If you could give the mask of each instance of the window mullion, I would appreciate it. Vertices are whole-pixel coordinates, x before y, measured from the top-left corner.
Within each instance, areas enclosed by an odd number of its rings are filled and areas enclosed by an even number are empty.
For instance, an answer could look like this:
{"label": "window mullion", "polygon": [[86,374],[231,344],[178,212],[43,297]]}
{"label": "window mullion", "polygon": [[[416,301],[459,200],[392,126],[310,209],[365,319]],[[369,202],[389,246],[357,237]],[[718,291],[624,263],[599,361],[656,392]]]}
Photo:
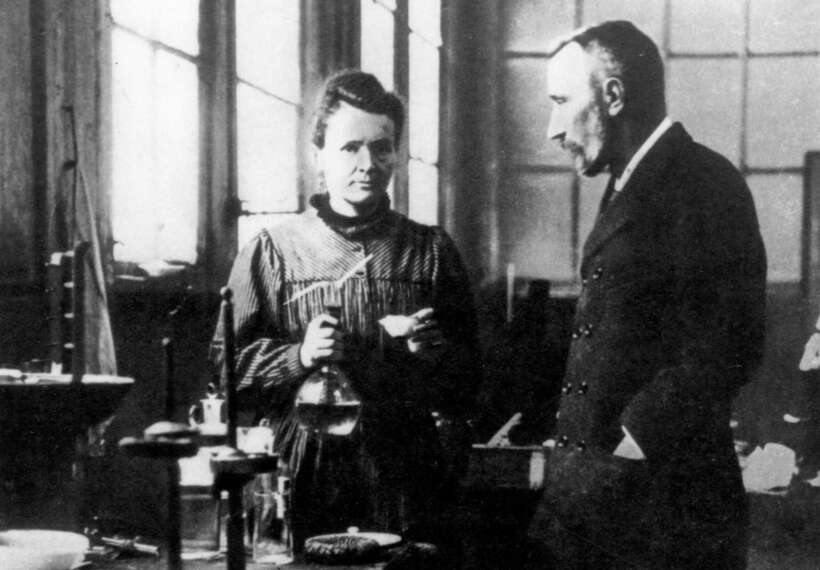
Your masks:
{"label": "window mullion", "polygon": [[302,112],[299,164],[300,168],[300,181],[303,200],[315,192],[318,186],[318,180],[312,164],[310,140],[311,113],[315,97],[324,81],[333,72],[348,68],[360,67],[360,20],[361,16],[359,0],[302,0],[301,31],[302,96],[308,113]]}
{"label": "window mullion", "polygon": [[200,196],[199,251],[201,262],[209,268],[208,285],[212,288],[224,284],[237,249],[237,208],[236,142],[234,16],[234,0],[200,0],[200,54]]}
{"label": "window mullion", "polygon": [[[407,103],[406,107],[409,111],[409,35],[408,12],[408,0],[397,0],[395,13],[394,40],[394,79],[395,91],[405,98]],[[394,174],[394,189],[393,206],[397,211],[407,214],[409,210],[408,183],[409,139],[409,120],[406,119],[401,139],[398,164]]]}

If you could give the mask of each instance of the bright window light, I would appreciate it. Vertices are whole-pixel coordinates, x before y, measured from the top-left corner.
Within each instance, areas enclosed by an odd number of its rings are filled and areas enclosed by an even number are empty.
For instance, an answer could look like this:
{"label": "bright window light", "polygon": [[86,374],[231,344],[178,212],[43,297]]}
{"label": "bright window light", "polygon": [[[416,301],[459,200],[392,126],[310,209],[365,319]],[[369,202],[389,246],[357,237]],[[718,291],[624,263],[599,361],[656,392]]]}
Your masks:
{"label": "bright window light", "polygon": [[299,3],[292,0],[243,0],[236,3],[237,86],[238,176],[238,194],[243,203],[243,212],[238,221],[239,229],[238,241],[241,247],[258,229],[278,222],[283,214],[295,212],[299,209],[298,136],[301,102]]}
{"label": "bright window light", "polygon": [[394,86],[394,31],[395,27],[394,14],[382,4],[369,0],[361,0],[361,48],[360,57],[362,70],[366,71],[375,75],[387,90],[392,90]]}
{"label": "bright window light", "polygon": [[[122,261],[143,262],[160,259],[192,262],[196,260],[198,205],[198,74],[195,64],[181,56],[157,46],[129,29],[114,27],[112,31],[112,118],[113,128],[112,195],[112,225],[116,243],[114,251],[115,258]],[[143,26],[143,21],[135,17],[131,24]]]}

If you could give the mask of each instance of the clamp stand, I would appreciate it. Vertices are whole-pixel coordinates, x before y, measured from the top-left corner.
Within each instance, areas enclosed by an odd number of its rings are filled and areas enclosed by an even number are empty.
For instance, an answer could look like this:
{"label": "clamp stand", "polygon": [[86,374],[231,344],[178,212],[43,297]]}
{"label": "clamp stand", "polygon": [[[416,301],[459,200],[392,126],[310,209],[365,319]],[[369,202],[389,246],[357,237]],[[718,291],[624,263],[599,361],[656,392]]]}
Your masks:
{"label": "clamp stand", "polygon": [[[180,479],[179,458],[195,456],[199,447],[196,438],[199,432],[187,425],[170,421],[160,421],[151,425],[144,431],[143,438],[126,437],[120,440],[119,445],[122,450],[132,456],[163,460],[166,464],[168,487],[168,551],[167,564],[169,570],[182,570],[181,551]],[[166,391],[166,414],[171,417],[173,397],[173,357],[171,339],[163,338],[163,346],[165,354]]]}
{"label": "clamp stand", "polygon": [[228,494],[227,549],[227,570],[245,570],[244,528],[242,492],[244,485],[253,480],[257,473],[276,471],[279,456],[274,454],[256,455],[248,455],[237,448],[237,381],[235,371],[235,343],[234,339],[232,293],[228,287],[221,290],[222,300],[221,307],[223,330],[224,350],[223,374],[226,391],[227,423],[227,447],[211,460],[211,468],[214,474],[214,494],[218,497],[222,490],[226,490]]}

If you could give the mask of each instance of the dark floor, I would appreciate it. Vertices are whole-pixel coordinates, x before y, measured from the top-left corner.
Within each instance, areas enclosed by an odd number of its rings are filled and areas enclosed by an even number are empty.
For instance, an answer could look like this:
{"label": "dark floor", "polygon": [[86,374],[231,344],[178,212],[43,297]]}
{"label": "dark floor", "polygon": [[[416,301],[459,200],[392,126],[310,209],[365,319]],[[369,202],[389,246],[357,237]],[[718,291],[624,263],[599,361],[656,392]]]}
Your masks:
{"label": "dark floor", "polygon": [[[801,482],[792,484],[788,491],[780,494],[749,494],[751,519],[749,559],[748,569],[753,570],[783,569],[790,570],[820,570],[820,489]],[[534,499],[527,494],[511,493],[510,496],[497,497],[470,495],[464,497],[464,505],[473,516],[460,519],[464,526],[471,526],[471,534],[477,533],[488,540],[499,541],[499,526],[508,528],[510,532],[503,542],[508,543],[515,538],[514,527],[520,526],[519,515],[526,519],[528,507]],[[27,519],[27,527],[38,526],[45,528],[69,528],[72,510],[71,502],[77,500],[81,494],[74,483],[64,486],[61,492],[56,492],[58,485],[54,486],[51,502],[40,496],[40,506],[32,509],[33,503],[29,502],[15,513],[8,512],[9,503],[3,500],[0,515],[0,526],[18,526],[22,519]],[[475,552],[467,553],[486,562],[487,551],[479,544]],[[116,488],[96,490],[103,494],[116,494]],[[504,569],[509,567],[510,558],[505,557]],[[1,489],[0,495],[9,493],[10,489]]]}
{"label": "dark floor", "polygon": [[749,561],[749,570],[783,569],[788,570],[820,570],[820,489],[801,484],[793,486],[785,496],[750,494],[751,522]]}

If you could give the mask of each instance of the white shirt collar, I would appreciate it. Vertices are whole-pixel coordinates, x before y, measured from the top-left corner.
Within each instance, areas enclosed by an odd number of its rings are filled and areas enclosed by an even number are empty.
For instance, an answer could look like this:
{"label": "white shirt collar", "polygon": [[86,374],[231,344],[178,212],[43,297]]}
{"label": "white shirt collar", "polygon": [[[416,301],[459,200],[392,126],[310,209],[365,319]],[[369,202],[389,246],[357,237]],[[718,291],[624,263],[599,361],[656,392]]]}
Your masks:
{"label": "white shirt collar", "polygon": [[625,186],[640,162],[658,140],[673,124],[667,115],[660,123],[653,132],[638,149],[630,160],[620,177],[615,180],[614,190],[619,193]]}

